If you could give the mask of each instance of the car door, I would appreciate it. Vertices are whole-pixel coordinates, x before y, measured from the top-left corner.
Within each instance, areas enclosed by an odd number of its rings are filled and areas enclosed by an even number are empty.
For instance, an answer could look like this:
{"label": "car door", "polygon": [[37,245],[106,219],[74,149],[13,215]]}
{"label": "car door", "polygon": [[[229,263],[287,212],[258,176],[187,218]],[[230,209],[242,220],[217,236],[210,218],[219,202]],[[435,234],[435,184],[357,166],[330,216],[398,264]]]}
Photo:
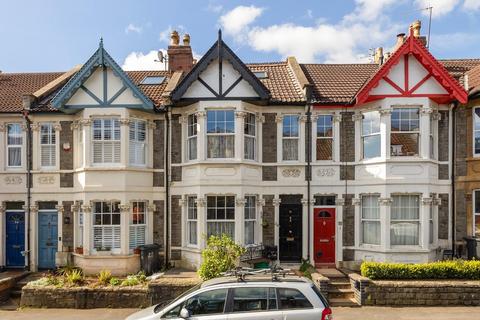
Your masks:
{"label": "car door", "polygon": [[317,320],[322,318],[321,310],[314,308],[308,299],[298,290],[294,288],[278,288],[277,291],[279,305],[279,309],[282,311],[284,320]]}
{"label": "car door", "polygon": [[278,309],[277,302],[276,292],[274,288],[264,287],[241,287],[232,289],[228,303],[227,309],[228,315],[228,320],[244,320],[248,319],[265,320],[282,320],[283,316],[282,311]]}
{"label": "car door", "polygon": [[214,289],[199,293],[187,299],[185,302],[178,305],[162,316],[162,319],[181,319],[179,316],[181,308],[187,309],[190,313],[189,320],[220,320],[227,319],[227,315],[225,313],[224,314],[228,289]]}

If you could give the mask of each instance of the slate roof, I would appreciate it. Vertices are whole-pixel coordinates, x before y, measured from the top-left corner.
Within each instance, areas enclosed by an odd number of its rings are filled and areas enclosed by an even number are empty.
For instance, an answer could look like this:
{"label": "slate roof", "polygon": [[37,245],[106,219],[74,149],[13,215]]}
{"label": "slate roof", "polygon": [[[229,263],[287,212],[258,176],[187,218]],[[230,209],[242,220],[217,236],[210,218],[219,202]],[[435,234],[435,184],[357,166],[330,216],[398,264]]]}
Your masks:
{"label": "slate roof", "polygon": [[23,110],[22,99],[22,95],[27,94],[31,94],[63,74],[63,72],[49,72],[47,73],[0,73],[0,113],[19,112]]}
{"label": "slate roof", "polygon": [[260,80],[269,90],[271,94],[271,103],[276,104],[284,104],[293,103],[291,104],[305,103],[305,99],[303,91],[295,77],[292,69],[288,65],[286,61],[281,62],[259,63],[251,64],[247,64],[247,67],[253,72],[265,71],[268,77]]}

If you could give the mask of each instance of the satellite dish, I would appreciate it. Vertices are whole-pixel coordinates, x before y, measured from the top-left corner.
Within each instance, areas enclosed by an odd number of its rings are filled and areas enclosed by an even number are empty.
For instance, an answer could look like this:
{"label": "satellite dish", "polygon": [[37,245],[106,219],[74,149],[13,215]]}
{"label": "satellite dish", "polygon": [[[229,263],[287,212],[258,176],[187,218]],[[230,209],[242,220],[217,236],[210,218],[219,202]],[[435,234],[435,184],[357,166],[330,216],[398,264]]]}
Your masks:
{"label": "satellite dish", "polygon": [[157,53],[158,59],[161,63],[162,62],[164,61],[164,55],[162,51],[160,50],[159,49]]}

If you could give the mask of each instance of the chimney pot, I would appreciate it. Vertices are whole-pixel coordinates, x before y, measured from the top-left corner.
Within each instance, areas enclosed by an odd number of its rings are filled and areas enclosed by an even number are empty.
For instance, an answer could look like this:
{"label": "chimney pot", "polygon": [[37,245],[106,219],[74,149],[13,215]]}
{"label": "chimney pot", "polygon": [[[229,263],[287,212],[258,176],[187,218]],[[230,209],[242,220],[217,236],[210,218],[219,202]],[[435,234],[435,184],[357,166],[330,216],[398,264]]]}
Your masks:
{"label": "chimney pot", "polygon": [[419,38],[420,36],[421,25],[421,21],[419,20],[417,20],[412,23],[410,28],[413,30],[413,35],[415,38]]}
{"label": "chimney pot", "polygon": [[383,49],[384,48],[380,47],[376,49],[374,59],[374,63],[379,64],[379,65],[383,64]]}
{"label": "chimney pot", "polygon": [[174,29],[171,33],[171,38],[170,45],[175,46],[179,45],[179,35],[177,31],[175,30]]}
{"label": "chimney pot", "polygon": [[188,34],[184,34],[183,41],[183,45],[185,46],[189,46],[190,44],[190,35]]}

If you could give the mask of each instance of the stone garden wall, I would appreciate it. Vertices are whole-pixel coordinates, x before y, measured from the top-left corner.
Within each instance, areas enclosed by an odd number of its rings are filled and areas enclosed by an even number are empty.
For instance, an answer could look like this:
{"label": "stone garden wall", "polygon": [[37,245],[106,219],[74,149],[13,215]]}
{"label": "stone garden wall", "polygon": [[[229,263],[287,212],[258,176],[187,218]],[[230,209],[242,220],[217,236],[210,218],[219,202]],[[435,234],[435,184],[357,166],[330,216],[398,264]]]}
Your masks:
{"label": "stone garden wall", "polygon": [[444,280],[413,280],[407,281],[403,280],[375,281],[361,276],[357,274],[350,274],[350,278],[357,302],[362,305],[381,306],[433,306],[437,305],[444,306],[480,306],[480,281]]}
{"label": "stone garden wall", "polygon": [[3,302],[9,299],[11,290],[15,286],[16,282],[15,278],[11,277],[7,277],[9,278],[0,279],[0,302]]}
{"label": "stone garden wall", "polygon": [[192,279],[183,279],[179,278],[175,279],[164,279],[160,278],[150,283],[145,287],[106,287],[92,288],[84,287],[58,288],[51,286],[47,287],[25,286],[22,291],[21,304],[22,307],[44,308],[74,308],[79,309],[102,308],[143,308],[155,304],[165,304],[192,287],[197,284],[200,280]]}

